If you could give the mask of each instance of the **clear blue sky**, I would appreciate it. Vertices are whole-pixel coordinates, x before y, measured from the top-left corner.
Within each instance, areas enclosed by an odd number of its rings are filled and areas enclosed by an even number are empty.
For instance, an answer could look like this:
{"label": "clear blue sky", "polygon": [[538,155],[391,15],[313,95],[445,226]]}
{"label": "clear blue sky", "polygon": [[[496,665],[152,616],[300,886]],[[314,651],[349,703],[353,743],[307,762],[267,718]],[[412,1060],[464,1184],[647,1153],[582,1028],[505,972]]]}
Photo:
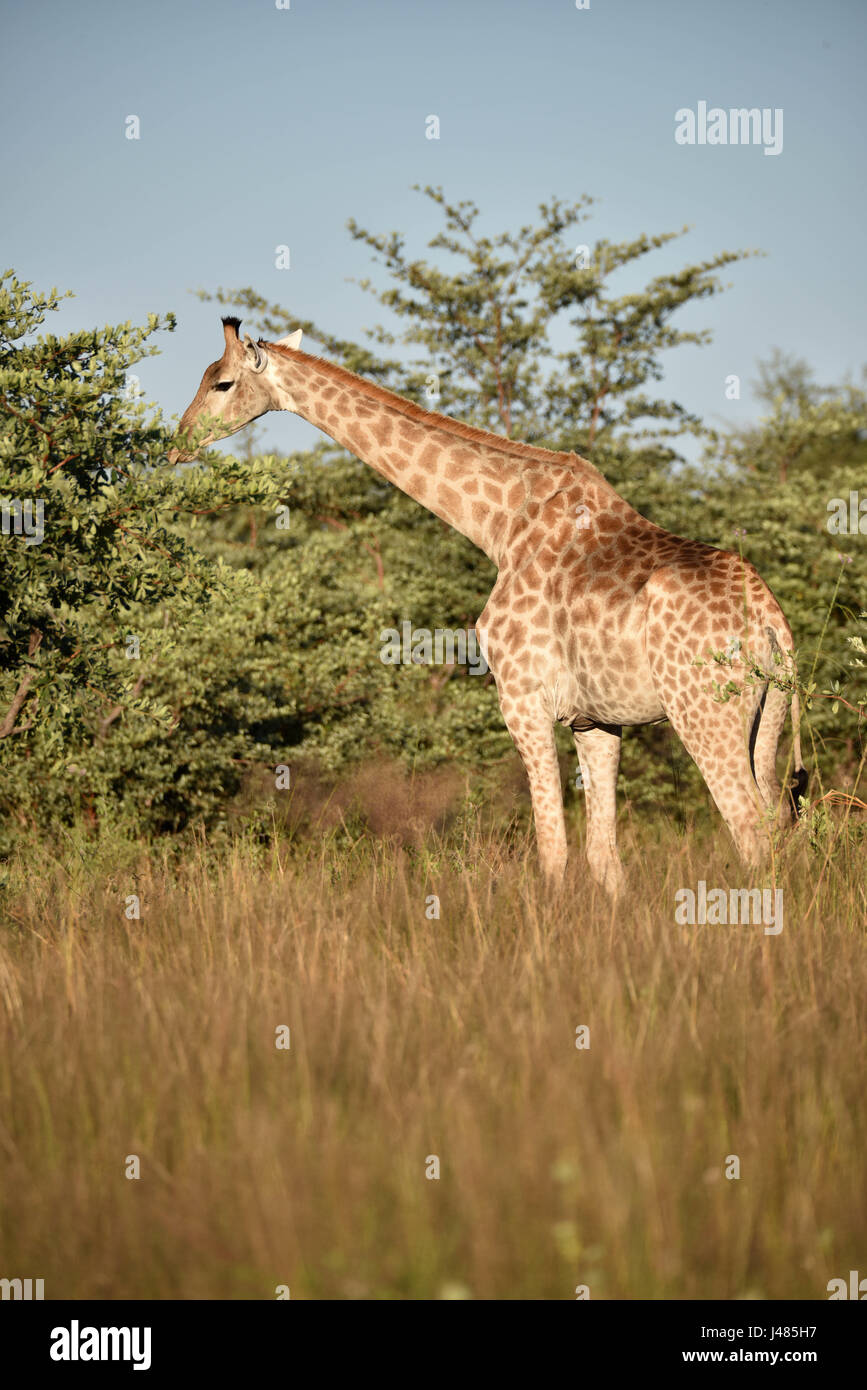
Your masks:
{"label": "clear blue sky", "polygon": [[[865,79],[867,7],[862,0],[594,0],[581,12],[572,0],[295,0],[283,11],[271,0],[88,0],[9,4],[1,7],[4,39],[2,261],[41,288],[69,288],[77,295],[51,323],[58,328],[143,320],[149,311],[175,310],[180,328],[139,371],[145,390],[170,416],[186,407],[205,365],[220,353],[219,309],[194,300],[189,289],[247,285],[345,337],[382,318],[374,301],[346,279],[369,272],[368,255],[344,230],[349,215],[375,231],[401,230],[415,256],[438,227],[435,207],[409,189],[413,183],[441,183],[450,199],[473,198],[493,232],[531,222],[541,199],[591,194],[599,201],[587,235],[619,239],[692,225],[691,235],[643,262],[649,276],[724,249],[763,248],[768,257],[734,266],[727,294],[690,308],[683,324],[713,329],[712,347],[679,349],[668,358],[665,391],[716,422],[754,418],[757,405],[746,389],[739,403],[724,400],[723,378],[734,371],[746,382],[774,344],[807,358],[827,382],[860,371],[865,354]],[[675,111],[698,104],[784,109],[784,152],[772,158],[755,147],[679,146],[674,139]],[[301,421],[269,416],[268,443],[288,449],[306,444],[317,433]],[[292,270],[275,269],[275,246],[291,246]],[[425,139],[425,117],[440,117],[441,140]],[[125,139],[125,118],[141,120],[141,140]]]}

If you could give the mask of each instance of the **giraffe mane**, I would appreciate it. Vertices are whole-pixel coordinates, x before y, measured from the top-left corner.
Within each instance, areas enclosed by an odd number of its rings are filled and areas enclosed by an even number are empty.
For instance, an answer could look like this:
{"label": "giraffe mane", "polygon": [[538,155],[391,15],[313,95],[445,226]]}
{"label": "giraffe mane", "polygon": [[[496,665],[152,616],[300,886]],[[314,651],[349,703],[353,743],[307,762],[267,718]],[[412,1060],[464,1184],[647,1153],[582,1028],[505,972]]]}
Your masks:
{"label": "giraffe mane", "polygon": [[441,413],[427,410],[404,397],[322,357],[260,340],[260,345],[291,359],[302,359],[312,362],[327,376],[338,381],[352,384],[370,399],[389,405],[408,418],[428,426],[443,429],[455,437],[493,447],[501,451],[531,460],[573,466],[578,463],[598,473],[594,465],[575,453],[553,450],[512,440],[487,430],[466,424]]}

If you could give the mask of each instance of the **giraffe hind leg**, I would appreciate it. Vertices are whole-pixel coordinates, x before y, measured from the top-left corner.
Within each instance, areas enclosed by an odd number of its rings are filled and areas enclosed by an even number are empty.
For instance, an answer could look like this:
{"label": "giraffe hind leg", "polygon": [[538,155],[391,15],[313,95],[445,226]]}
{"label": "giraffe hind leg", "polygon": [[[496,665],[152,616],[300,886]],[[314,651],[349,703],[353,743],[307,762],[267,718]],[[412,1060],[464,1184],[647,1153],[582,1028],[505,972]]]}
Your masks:
{"label": "giraffe hind leg", "polygon": [[758,867],[768,856],[770,845],[766,796],[774,794],[770,782],[765,777],[765,791],[761,790],[753,774],[750,757],[750,732],[758,703],[757,693],[751,711],[749,706],[739,707],[748,695],[744,691],[740,698],[717,704],[709,695],[697,695],[688,703],[678,700],[668,711],[670,722],[701,773],[713,799],[728,827],[740,858],[747,867]]}
{"label": "giraffe hind leg", "polygon": [[621,747],[621,727],[595,727],[581,732],[572,730],[582,775],[587,817],[586,856],[591,877],[615,898],[623,891],[625,884],[622,864],[616,841],[616,787]]}

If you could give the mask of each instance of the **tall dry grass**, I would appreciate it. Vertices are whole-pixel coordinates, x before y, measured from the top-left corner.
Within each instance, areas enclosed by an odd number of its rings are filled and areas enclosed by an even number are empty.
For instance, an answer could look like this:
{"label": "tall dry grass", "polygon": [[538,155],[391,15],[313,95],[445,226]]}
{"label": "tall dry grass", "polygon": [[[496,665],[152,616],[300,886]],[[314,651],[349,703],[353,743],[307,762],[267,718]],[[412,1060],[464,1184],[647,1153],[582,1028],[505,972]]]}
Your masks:
{"label": "tall dry grass", "polygon": [[[703,878],[712,886],[746,886],[722,830],[686,839],[661,822],[626,831],[630,894],[616,910],[590,886],[578,855],[561,898],[547,897],[522,831],[499,836],[466,823],[411,844],[329,833],[319,844],[243,843],[221,853],[204,844],[178,862],[136,848],[75,842],[33,849],[7,868],[0,952],[0,1277],[44,1277],[46,1298],[270,1298],[285,1284],[294,1298],[571,1298],[585,1284],[593,1298],[825,1298],[827,1280],[867,1266],[867,1117],[864,1100],[866,963],[863,847],[849,831],[827,838],[828,854],[800,842],[781,871],[786,921],[778,937],[759,926],[676,926],[673,894]],[[141,921],[125,919],[124,900],[138,894]],[[125,1177],[127,1155],[140,1156],[141,1179]],[[289,1051],[274,1045],[280,1024],[292,1030]],[[590,1028],[590,1049],[575,1048],[577,1026]],[[728,1155],[740,1158],[740,1179],[725,1177]],[[440,920],[425,916],[430,894],[440,897]],[[431,1155],[439,1157],[440,1178],[425,1177]]]}

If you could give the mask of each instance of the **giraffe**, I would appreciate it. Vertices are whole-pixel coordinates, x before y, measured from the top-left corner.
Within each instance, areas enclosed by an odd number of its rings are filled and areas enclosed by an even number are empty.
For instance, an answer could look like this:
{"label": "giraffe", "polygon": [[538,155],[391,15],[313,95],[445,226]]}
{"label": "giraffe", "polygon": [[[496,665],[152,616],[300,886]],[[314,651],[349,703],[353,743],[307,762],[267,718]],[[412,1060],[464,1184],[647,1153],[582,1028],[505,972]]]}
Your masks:
{"label": "giraffe", "polygon": [[[774,830],[791,824],[808,778],[801,759],[797,689],[792,696],[795,774],[784,795],[776,770],[777,745],[790,702],[782,681],[771,680],[775,664],[794,678],[793,636],[780,607],[752,564],[738,555],[671,534],[634,511],[587,459],[507,439],[427,410],[331,362],[300,351],[301,330],[273,343],[240,336],[240,319],[224,317],[224,355],[206,369],[195,397],[183,415],[170,461],[187,461],[212,440],[229,436],[271,409],[291,411],[313,424],[478,546],[498,568],[497,580],[475,630],[495,681],[502,715],[527,771],[541,868],[555,886],[563,882],[568,852],[561,780],[554,733],[557,722],[571,729],[586,791],[586,857],[591,877],[616,899],[626,882],[616,839],[616,787],[623,727],[670,722],[708,785],[744,866],[758,869],[769,853]],[[718,691],[728,676],[738,697],[721,701]],[[712,654],[729,651],[729,667],[713,668]]]}

